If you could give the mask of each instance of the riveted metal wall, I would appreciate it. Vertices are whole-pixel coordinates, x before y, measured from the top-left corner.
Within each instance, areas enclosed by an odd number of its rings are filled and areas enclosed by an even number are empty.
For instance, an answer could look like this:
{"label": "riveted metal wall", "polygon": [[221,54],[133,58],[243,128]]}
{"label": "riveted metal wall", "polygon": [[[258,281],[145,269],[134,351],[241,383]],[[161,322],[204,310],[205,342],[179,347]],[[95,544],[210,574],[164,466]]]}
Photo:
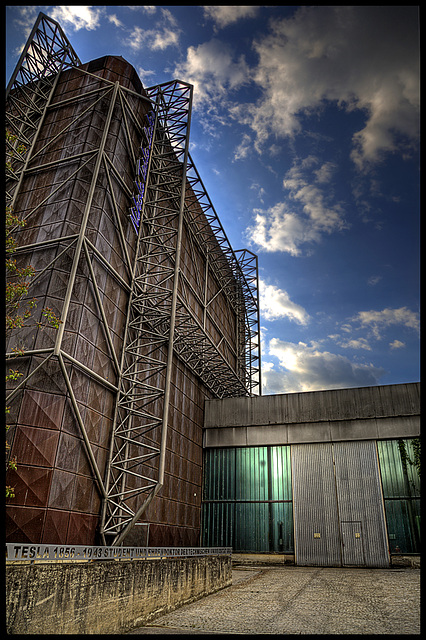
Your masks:
{"label": "riveted metal wall", "polygon": [[375,441],[370,441],[313,444],[292,446],[292,465],[294,502],[296,563],[300,565],[330,566],[353,565],[376,567],[387,567],[389,562],[381,487]]}

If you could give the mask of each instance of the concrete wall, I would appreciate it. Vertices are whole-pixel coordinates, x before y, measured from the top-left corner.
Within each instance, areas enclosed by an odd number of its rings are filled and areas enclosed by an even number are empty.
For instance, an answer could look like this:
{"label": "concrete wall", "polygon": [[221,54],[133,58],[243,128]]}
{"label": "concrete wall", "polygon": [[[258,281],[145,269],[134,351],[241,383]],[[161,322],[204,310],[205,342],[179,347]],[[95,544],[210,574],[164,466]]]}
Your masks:
{"label": "concrete wall", "polygon": [[205,401],[205,422],[204,447],[211,447],[284,445],[288,444],[394,438],[401,437],[416,437],[420,435],[420,383],[405,384],[297,393],[256,397],[218,399]]}
{"label": "concrete wall", "polygon": [[171,558],[159,560],[123,561],[97,561],[89,563],[72,563],[18,564],[6,566],[6,594],[7,634],[100,634],[125,632],[171,610],[228,586],[232,583],[231,556],[205,556],[190,558]]}

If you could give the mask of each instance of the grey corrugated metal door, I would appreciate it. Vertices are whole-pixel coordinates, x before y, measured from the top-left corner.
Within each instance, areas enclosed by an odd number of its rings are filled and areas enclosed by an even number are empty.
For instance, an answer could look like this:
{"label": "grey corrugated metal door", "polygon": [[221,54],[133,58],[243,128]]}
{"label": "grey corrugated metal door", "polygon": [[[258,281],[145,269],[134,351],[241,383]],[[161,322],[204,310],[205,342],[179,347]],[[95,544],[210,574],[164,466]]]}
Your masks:
{"label": "grey corrugated metal door", "polygon": [[354,534],[359,533],[362,538],[351,540],[349,544],[355,544],[361,540],[364,556],[364,562],[354,563],[371,567],[384,567],[389,566],[389,558],[381,484],[375,442],[371,441],[341,442],[333,444],[337,493],[340,521],[344,522],[357,521],[362,524],[362,531],[354,530]]}
{"label": "grey corrugated metal door", "polygon": [[341,566],[341,549],[335,483],[333,467],[333,456],[331,443],[319,443],[321,444],[292,445],[292,466],[296,564],[300,565],[331,566]]}
{"label": "grey corrugated metal door", "polygon": [[349,565],[383,567],[390,566],[387,545],[383,505],[375,442],[371,441],[292,445],[292,456],[296,563],[300,565],[333,566]]}
{"label": "grey corrugated metal door", "polygon": [[352,522],[341,522],[342,542],[342,562],[343,566],[359,566],[365,565],[365,561],[363,545],[362,524],[360,521],[354,521]]}

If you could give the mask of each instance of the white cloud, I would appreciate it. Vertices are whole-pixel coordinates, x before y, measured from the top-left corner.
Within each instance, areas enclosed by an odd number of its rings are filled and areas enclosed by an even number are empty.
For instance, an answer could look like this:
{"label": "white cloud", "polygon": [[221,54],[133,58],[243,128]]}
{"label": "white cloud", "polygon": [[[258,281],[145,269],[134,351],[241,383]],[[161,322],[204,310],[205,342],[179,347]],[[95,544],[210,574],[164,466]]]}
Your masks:
{"label": "white cloud", "polygon": [[70,28],[75,31],[82,29],[91,30],[97,29],[100,25],[101,7],[97,8],[92,6],[82,6],[69,5],[65,6],[54,6],[49,9],[49,16],[59,22],[64,29]]}
{"label": "white cloud", "polygon": [[126,44],[136,51],[146,47],[152,50],[164,50],[170,46],[178,46],[181,30],[178,28],[176,20],[171,12],[167,9],[162,8],[161,13],[162,17],[156,24],[154,29],[145,30],[137,26],[134,27],[131,33],[126,40]]}
{"label": "white cloud", "polygon": [[273,285],[267,285],[261,278],[259,281],[259,294],[260,314],[262,319],[269,320],[273,320],[286,317],[302,325],[306,325],[309,320],[309,315],[303,307],[291,301],[287,292]]}
{"label": "white cloud", "polygon": [[155,71],[151,70],[147,70],[142,67],[137,67],[137,71],[138,75],[143,82],[150,76],[155,75]]}
{"label": "white cloud", "polygon": [[384,369],[376,367],[372,364],[365,364],[353,363],[346,357],[325,351],[320,351],[315,347],[300,342],[296,344],[274,338],[269,341],[268,353],[278,358],[279,366],[273,365],[264,359],[262,366],[263,389],[265,393],[284,393],[339,388],[345,388],[375,385],[385,373]]}
{"label": "white cloud", "polygon": [[360,338],[356,339],[352,339],[345,341],[338,341],[337,343],[340,347],[344,348],[359,349],[371,350],[371,347],[368,342],[365,338]]}
{"label": "white cloud", "polygon": [[254,191],[255,191],[256,194],[259,200],[263,203],[263,197],[264,197],[266,193],[265,188],[260,185],[259,183],[255,182],[250,185],[250,189]]}
{"label": "white cloud", "polygon": [[225,27],[241,19],[248,18],[252,18],[256,16],[260,7],[258,6],[225,6],[204,6],[204,16],[213,20],[218,27]]}
{"label": "white cloud", "polygon": [[382,276],[372,276],[367,280],[368,285],[373,286],[375,286],[382,278]]}
{"label": "white cloud", "polygon": [[364,128],[354,133],[352,159],[360,169],[368,168],[369,163],[379,161],[384,153],[404,149],[412,142],[417,142],[419,131],[419,73],[418,8],[414,6],[303,6],[290,18],[272,20],[270,33],[254,42],[254,48],[260,59],[253,77],[264,93],[256,104],[238,106],[233,113],[242,122],[253,128],[257,136],[258,149],[273,134],[280,137],[293,136],[301,131],[301,116],[315,113],[328,104],[333,104],[347,111],[363,110],[366,121]]}
{"label": "white cloud", "polygon": [[351,333],[353,329],[351,325],[347,323],[343,323],[340,328],[345,332],[347,333]]}
{"label": "white cloud", "polygon": [[376,339],[381,339],[381,330],[392,325],[398,325],[418,331],[420,326],[419,319],[419,314],[410,310],[406,307],[402,307],[397,309],[386,308],[381,311],[369,310],[371,311],[362,311],[350,319],[355,322],[359,322],[362,328],[370,329]]}
{"label": "white cloud", "polygon": [[21,6],[19,5],[13,7],[17,14],[13,22],[24,31],[25,41],[15,49],[14,54],[19,57],[26,43],[26,40],[30,34],[38,15],[40,9],[51,18],[59,22],[66,32],[68,30],[77,31],[81,29],[94,30],[100,26],[100,19],[104,11],[103,7],[96,8],[92,6],[49,6],[45,7],[26,5]]}
{"label": "white cloud", "polygon": [[142,12],[149,14],[147,15],[152,15],[156,13],[157,7],[158,6],[152,5],[126,5],[126,8],[135,11],[144,11]]}
{"label": "white cloud", "polygon": [[316,178],[317,182],[322,183],[328,183],[331,179],[337,168],[335,163],[328,161],[322,164],[320,168],[314,171]]}
{"label": "white cloud", "polygon": [[253,148],[253,144],[251,139],[249,135],[243,133],[243,137],[241,142],[236,148],[234,152],[234,161],[246,158],[250,152]]}
{"label": "white cloud", "polygon": [[347,225],[343,218],[343,208],[341,204],[333,202],[333,193],[328,184],[332,175],[332,163],[327,163],[315,168],[320,163],[312,156],[301,160],[297,159],[283,180],[283,186],[288,192],[288,202],[280,202],[265,210],[261,209],[254,209],[254,224],[247,229],[247,238],[249,242],[268,252],[283,251],[295,256],[300,255],[302,245],[320,242],[324,234],[328,234],[345,229]]}
{"label": "white cloud", "polygon": [[389,345],[391,349],[396,349],[403,348],[406,346],[405,343],[402,342],[396,339]]}
{"label": "white cloud", "polygon": [[288,209],[285,203],[281,202],[266,209],[254,209],[254,225],[247,227],[247,237],[249,244],[257,245],[260,250],[264,250],[268,252],[283,251],[295,256],[300,254],[299,245],[308,242],[312,242],[319,239],[313,229],[309,229],[308,225]]}
{"label": "white cloud", "polygon": [[[23,30],[26,39],[30,34],[38,15],[40,8],[49,17],[59,22],[61,26],[65,31],[69,30],[76,31],[83,29],[91,31],[97,29],[100,25],[100,19],[104,11],[103,7],[96,8],[92,6],[50,6],[44,7],[24,5],[22,6],[17,5],[13,7],[17,13],[14,23]],[[14,53],[17,57],[21,54],[26,42],[26,40],[20,46],[16,47]]]}
{"label": "white cloud", "polygon": [[119,20],[115,14],[112,14],[107,16],[108,21],[115,25],[116,27],[120,27],[122,28],[124,27],[123,23]]}
{"label": "white cloud", "polygon": [[194,106],[204,108],[208,107],[215,110],[223,110],[223,100],[227,99],[228,92],[239,88],[248,82],[249,71],[243,55],[237,60],[233,61],[233,53],[229,45],[213,38],[211,41],[196,46],[190,46],[187,50],[187,59],[182,63],[175,66],[174,75],[194,85]]}
{"label": "white cloud", "polygon": [[23,29],[26,38],[28,37],[33,27],[38,14],[36,6],[27,5],[21,6],[17,5],[14,10],[18,13],[14,19],[14,23],[18,26]]}

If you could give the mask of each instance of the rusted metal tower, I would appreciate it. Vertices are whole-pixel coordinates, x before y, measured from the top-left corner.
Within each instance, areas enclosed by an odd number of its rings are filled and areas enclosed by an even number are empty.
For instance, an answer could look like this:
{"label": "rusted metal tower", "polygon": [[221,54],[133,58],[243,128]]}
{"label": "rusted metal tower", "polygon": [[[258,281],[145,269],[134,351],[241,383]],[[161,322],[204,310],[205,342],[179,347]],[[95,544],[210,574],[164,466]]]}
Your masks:
{"label": "rusted metal tower", "polygon": [[[145,518],[151,502],[163,486],[171,453],[169,426],[180,432],[169,413],[179,402],[171,395],[182,392],[189,375],[193,397],[199,385],[209,397],[245,396],[260,392],[260,347],[257,257],[249,251],[233,251],[189,153],[192,86],[178,80],[143,89],[124,61],[114,61],[123,78],[109,73],[107,64],[96,61],[82,65],[58,24],[41,13],[7,89],[7,127],[15,137],[9,148],[8,201],[28,222],[58,210],[66,191],[69,202],[78,209],[78,215],[66,216],[65,226],[53,225],[47,238],[39,239],[47,219],[37,222],[37,242],[30,242],[32,225],[20,235],[19,256],[38,256],[34,295],[43,287],[43,279],[60,269],[61,260],[68,260],[66,283],[58,305],[62,323],[50,342],[40,335],[25,342],[23,356],[8,351],[8,362],[30,363],[20,381],[10,392],[7,400],[25,402],[25,391],[48,363],[61,376],[63,392],[72,408],[99,497],[98,533],[103,544],[120,545],[138,521]],[[111,399],[107,416],[109,426],[101,463],[87,420],[90,400],[83,410],[80,397],[81,375]],[[92,296],[91,311],[101,331],[103,366],[94,366],[98,359],[77,344],[83,338],[72,331],[74,309],[79,305],[83,279]],[[122,321],[111,320],[108,300],[114,288],[123,292]],[[115,251],[115,262],[105,250],[105,236],[100,233],[106,213]],[[91,118],[91,134],[83,145],[78,134],[87,130],[87,118]],[[16,152],[20,143],[26,146],[26,154]],[[40,186],[37,199],[29,196]],[[43,252],[52,258],[39,259]],[[78,195],[84,183],[84,197]],[[182,365],[186,373],[178,374]]]}

